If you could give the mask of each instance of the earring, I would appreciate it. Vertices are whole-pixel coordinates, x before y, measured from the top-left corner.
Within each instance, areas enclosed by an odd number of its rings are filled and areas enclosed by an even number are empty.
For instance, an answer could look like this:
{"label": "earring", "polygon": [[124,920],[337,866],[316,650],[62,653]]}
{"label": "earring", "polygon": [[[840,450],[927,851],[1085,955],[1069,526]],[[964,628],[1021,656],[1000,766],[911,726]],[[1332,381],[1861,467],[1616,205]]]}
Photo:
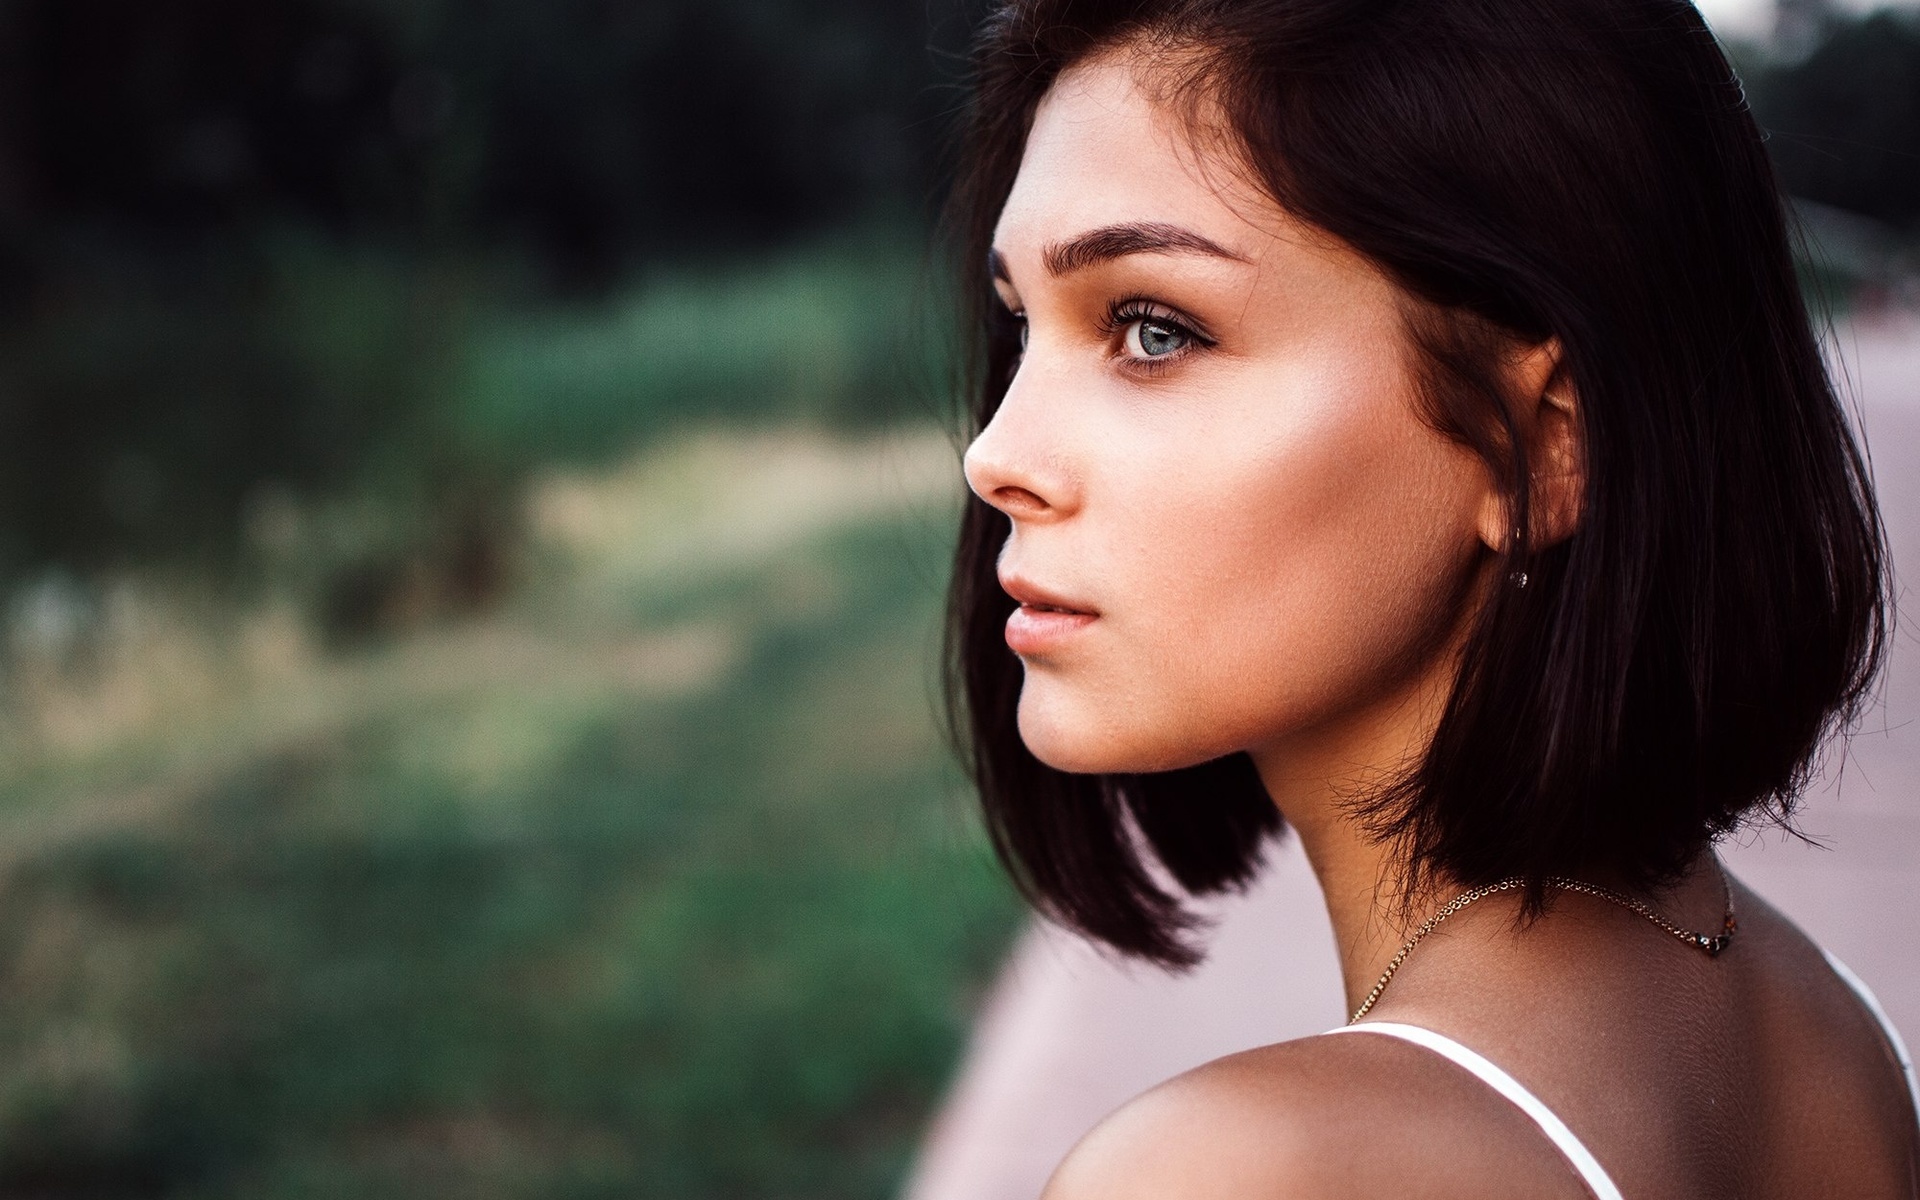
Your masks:
{"label": "earring", "polygon": [[[1524,590],[1527,586],[1529,579],[1528,574],[1524,571],[1517,570],[1509,574],[1509,582],[1517,590]],[[1517,524],[1512,531],[1512,537],[1511,546],[1517,551],[1522,544],[1525,530]]]}

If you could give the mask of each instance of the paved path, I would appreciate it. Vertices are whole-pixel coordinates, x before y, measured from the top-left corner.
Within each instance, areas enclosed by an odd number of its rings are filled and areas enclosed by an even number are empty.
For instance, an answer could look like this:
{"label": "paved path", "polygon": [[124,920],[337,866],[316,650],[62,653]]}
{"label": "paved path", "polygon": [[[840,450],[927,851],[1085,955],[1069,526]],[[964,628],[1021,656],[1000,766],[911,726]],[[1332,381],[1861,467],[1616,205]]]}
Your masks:
{"label": "paved path", "polygon": [[[1324,1030],[1343,1018],[1330,932],[1315,885],[1295,845],[1286,845],[1255,892],[1216,909],[1220,920],[1208,963],[1181,979],[1112,962],[1058,932],[1032,929],[1017,946],[979,1021],[972,1049],[928,1137],[906,1200],[1033,1200],[1057,1160],[1106,1112],[1148,1086],[1217,1055]],[[1920,1044],[1920,617],[1899,632],[1881,706],[1855,737],[1841,770],[1809,797],[1802,826],[1827,847],[1750,836],[1725,852],[1731,868],[1871,982],[1909,1041]],[[1861,403],[1882,502],[1902,578],[1920,579],[1920,320],[1842,331],[1839,358]]]}

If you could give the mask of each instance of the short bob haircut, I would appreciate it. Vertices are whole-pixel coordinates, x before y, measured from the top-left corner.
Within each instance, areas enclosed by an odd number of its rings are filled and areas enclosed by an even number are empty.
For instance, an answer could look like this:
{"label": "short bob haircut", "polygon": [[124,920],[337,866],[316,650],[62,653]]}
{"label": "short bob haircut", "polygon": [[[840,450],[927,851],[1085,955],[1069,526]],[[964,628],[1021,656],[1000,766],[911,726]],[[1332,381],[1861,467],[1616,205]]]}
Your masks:
{"label": "short bob haircut", "polygon": [[[1373,832],[1405,851],[1405,896],[1423,883],[1467,887],[1521,875],[1537,914],[1547,876],[1605,872],[1643,889],[1669,881],[1717,837],[1749,819],[1787,821],[1829,735],[1854,720],[1880,661],[1888,623],[1884,541],[1866,467],[1825,370],[1796,279],[1782,202],[1741,85],[1695,8],[1681,0],[1008,0],[984,22],[949,218],[969,330],[970,433],[991,419],[1014,368],[1018,336],[987,288],[983,265],[1039,100],[1063,70],[1097,52],[1134,45],[1177,76],[1175,94],[1203,98],[1248,172],[1285,211],[1337,237],[1383,269],[1402,289],[1428,420],[1479,453],[1508,491],[1518,527],[1497,568],[1526,575],[1529,586],[1497,588],[1471,629],[1458,679],[1426,753],[1390,785],[1353,801]],[[949,679],[955,727],[998,851],[1026,896],[1053,919],[1129,954],[1176,967],[1197,961],[1196,920],[1182,897],[1245,886],[1282,823],[1245,754],[1151,776],[1077,776],[1046,767],[1023,746],[1015,719],[1023,669],[1002,638],[1013,604],[994,579],[1008,519],[975,498],[964,516],[950,598]],[[1581,425],[1587,474],[1580,523],[1571,538],[1546,548],[1528,543],[1528,465],[1494,375],[1498,353],[1513,339],[1559,338]]]}

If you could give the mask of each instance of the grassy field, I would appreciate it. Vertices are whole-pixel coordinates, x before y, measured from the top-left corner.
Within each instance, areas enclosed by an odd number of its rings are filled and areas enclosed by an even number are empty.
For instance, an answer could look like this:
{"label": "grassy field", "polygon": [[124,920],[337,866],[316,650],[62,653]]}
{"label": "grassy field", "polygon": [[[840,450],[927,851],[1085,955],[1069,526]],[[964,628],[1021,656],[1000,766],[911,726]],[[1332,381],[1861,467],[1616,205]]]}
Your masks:
{"label": "grassy field", "polygon": [[933,724],[934,625],[958,479],[951,450],[937,434],[851,439],[793,432],[683,437],[624,464],[540,477],[527,492],[521,581],[501,608],[343,653],[324,651],[282,612],[145,625],[132,650],[34,692],[34,728],[14,724],[0,787],[0,1196],[108,1198],[885,1197],[895,1186],[959,1047],[973,1003],[1015,922],[1015,908],[978,836]]}

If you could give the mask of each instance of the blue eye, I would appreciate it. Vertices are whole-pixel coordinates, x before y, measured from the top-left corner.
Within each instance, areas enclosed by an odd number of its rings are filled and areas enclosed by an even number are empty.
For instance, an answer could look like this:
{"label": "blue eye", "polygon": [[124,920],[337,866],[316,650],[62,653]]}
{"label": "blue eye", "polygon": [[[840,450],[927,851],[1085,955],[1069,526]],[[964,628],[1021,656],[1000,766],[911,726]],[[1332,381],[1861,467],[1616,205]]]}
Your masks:
{"label": "blue eye", "polygon": [[1151,318],[1142,318],[1135,321],[1129,329],[1127,339],[1128,350],[1142,357],[1155,358],[1175,353],[1186,347],[1190,340],[1186,331],[1171,323]]}
{"label": "blue eye", "polygon": [[1136,297],[1113,302],[1102,325],[1108,336],[1119,335],[1121,343],[1117,353],[1137,368],[1158,367],[1183,359],[1191,352],[1215,344],[1208,336],[1165,306],[1144,297]]}

